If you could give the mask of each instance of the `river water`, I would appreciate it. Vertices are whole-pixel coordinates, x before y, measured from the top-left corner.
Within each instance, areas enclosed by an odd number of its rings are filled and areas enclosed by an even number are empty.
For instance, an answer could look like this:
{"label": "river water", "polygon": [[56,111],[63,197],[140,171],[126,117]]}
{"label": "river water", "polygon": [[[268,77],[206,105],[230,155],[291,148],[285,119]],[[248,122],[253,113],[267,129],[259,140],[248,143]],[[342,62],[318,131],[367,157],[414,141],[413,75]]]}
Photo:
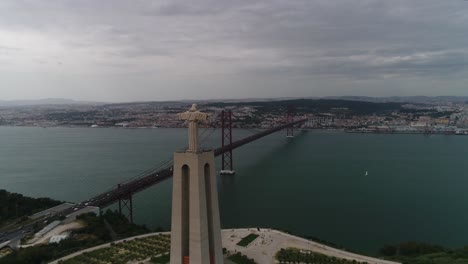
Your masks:
{"label": "river water", "polygon": [[[242,147],[234,152],[235,176],[218,176],[221,217],[222,227],[272,227],[290,231],[296,234],[318,237],[356,251],[374,254],[383,244],[414,240],[437,243],[451,247],[460,247],[468,244],[468,137],[445,136],[354,134],[320,131],[298,134],[294,139],[285,139],[285,133],[277,133]],[[110,188],[120,181],[134,176],[170,158],[174,150],[183,148],[187,140],[186,129],[121,129],[0,127],[0,188],[34,197],[47,197],[67,201],[81,201]],[[160,226],[167,229],[170,225],[172,180],[168,180],[136,195],[134,199],[135,221],[153,228]],[[219,131],[202,131],[205,147],[216,147],[220,144]],[[235,130],[234,135],[239,138],[250,135],[253,131]]]}

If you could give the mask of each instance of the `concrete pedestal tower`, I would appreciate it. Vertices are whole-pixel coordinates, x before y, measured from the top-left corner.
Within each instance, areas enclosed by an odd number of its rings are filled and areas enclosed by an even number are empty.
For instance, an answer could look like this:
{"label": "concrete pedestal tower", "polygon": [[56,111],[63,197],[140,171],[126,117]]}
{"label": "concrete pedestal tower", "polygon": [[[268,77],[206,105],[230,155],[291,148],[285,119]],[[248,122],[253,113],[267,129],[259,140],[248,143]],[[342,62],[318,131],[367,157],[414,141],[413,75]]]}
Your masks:
{"label": "concrete pedestal tower", "polygon": [[220,222],[214,156],[214,151],[202,151],[198,149],[198,123],[207,119],[207,114],[198,112],[195,103],[189,111],[179,114],[179,118],[189,122],[189,148],[184,152],[175,152],[174,157],[173,180],[172,215],[170,264],[223,264]]}

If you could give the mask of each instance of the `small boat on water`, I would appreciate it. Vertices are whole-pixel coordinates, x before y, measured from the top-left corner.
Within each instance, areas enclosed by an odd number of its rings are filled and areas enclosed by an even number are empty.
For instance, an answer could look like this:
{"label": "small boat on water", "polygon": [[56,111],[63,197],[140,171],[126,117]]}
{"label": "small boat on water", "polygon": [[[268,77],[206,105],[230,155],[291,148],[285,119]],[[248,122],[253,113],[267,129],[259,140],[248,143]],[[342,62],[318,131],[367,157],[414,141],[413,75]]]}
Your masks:
{"label": "small boat on water", "polygon": [[365,174],[365,176],[368,176],[368,171],[366,171]]}

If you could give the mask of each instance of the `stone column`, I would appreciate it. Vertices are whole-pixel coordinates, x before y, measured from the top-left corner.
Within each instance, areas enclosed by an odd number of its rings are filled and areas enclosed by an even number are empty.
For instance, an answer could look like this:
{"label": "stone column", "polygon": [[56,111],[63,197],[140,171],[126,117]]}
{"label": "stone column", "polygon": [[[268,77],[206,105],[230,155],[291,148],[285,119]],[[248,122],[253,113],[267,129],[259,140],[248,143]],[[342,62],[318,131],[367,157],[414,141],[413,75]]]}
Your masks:
{"label": "stone column", "polygon": [[198,150],[198,122],[194,121],[190,121],[189,124],[189,141],[188,152],[197,152]]}

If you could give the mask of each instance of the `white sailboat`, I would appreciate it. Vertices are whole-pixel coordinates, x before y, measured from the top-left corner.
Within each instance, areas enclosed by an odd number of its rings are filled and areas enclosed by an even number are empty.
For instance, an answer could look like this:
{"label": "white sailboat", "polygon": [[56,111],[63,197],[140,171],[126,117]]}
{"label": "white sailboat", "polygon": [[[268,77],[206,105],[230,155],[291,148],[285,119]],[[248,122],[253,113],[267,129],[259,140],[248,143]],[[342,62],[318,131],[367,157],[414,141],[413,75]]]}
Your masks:
{"label": "white sailboat", "polygon": [[366,171],[365,174],[365,176],[368,176],[368,171]]}

